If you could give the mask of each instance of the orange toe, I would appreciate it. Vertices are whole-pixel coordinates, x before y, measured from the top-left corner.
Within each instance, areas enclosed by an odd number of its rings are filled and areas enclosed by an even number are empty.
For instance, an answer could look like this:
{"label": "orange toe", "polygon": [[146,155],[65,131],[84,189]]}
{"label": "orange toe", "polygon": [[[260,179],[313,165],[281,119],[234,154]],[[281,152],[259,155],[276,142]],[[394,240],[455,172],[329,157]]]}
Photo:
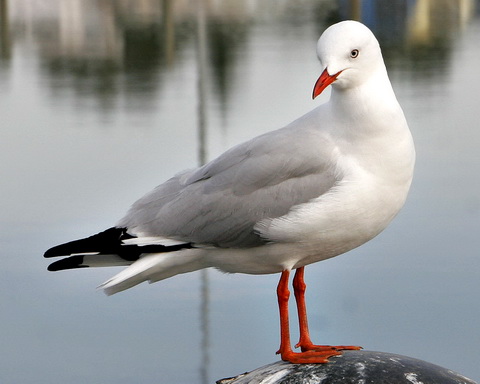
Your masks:
{"label": "orange toe", "polygon": [[360,350],[364,348],[360,346],[359,346],[334,346],[335,349],[340,350]]}
{"label": "orange toe", "polygon": [[338,351],[345,350],[360,350],[363,348],[359,346],[346,346],[342,345],[338,346],[322,345],[317,345],[310,342],[300,342],[294,346],[296,347],[294,348],[301,348],[302,352],[309,351],[327,351],[334,350]]}
{"label": "orange toe", "polygon": [[287,351],[281,354],[282,360],[290,362],[296,364],[309,364],[324,363],[328,363],[330,357],[337,356],[341,355],[341,352],[333,349],[329,349],[327,350],[320,350],[322,351],[314,350],[310,351],[300,352]]}

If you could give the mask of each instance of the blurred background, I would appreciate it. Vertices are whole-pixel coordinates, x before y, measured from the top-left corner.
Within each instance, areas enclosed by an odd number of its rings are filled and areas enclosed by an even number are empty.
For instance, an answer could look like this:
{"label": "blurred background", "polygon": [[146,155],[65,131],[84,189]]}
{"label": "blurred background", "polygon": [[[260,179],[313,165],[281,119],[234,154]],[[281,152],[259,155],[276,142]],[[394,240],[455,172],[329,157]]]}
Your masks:
{"label": "blurred background", "polygon": [[[210,270],[183,275],[152,285],[145,284],[108,298],[94,288],[120,270],[108,268],[49,273],[42,253],[53,245],[96,233],[113,225],[136,199],[180,170],[197,166],[242,141],[284,125],[328,99],[328,92],[312,102],[311,89],[322,70],[315,55],[316,40],[327,26],[343,19],[359,19],[372,29],[380,41],[393,86],[409,122],[418,149],[415,178],[407,204],[388,229],[371,242],[347,254],[306,268],[308,304],[313,342],[362,345],[365,349],[410,355],[454,370],[480,381],[479,349],[480,285],[480,157],[479,153],[480,23],[478,0],[110,0],[0,0],[0,354],[0,383],[210,383],[278,360],[279,331],[275,289],[279,276],[226,275]],[[292,316],[293,338],[296,334],[296,318]]]}

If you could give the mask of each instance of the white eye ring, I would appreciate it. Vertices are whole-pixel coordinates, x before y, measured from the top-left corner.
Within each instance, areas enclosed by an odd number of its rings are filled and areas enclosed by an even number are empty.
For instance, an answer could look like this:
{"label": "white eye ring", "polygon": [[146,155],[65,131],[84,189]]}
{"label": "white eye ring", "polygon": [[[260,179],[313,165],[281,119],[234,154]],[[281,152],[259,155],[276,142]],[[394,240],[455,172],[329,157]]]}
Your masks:
{"label": "white eye ring", "polygon": [[353,58],[354,58],[358,57],[359,53],[359,50],[357,49],[353,49],[350,53],[350,57]]}

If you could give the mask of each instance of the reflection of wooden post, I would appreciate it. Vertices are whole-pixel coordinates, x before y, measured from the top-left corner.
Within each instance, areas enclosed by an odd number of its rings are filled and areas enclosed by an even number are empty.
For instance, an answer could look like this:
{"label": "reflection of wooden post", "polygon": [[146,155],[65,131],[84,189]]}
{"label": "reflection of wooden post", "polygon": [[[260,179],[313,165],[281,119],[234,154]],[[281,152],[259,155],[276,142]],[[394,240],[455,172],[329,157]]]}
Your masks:
{"label": "reflection of wooden post", "polygon": [[165,54],[167,65],[169,66],[173,65],[175,57],[175,39],[174,16],[174,2],[171,0],[163,0],[163,18],[165,41]]}
{"label": "reflection of wooden post", "polygon": [[199,147],[198,160],[200,165],[205,164],[207,160],[206,145],[206,128],[207,124],[206,113],[206,68],[207,64],[206,39],[206,27],[205,4],[203,0],[199,0],[197,3],[197,34],[196,38],[197,66],[197,79],[198,101],[198,129]]}
{"label": "reflection of wooden post", "polygon": [[362,0],[351,0],[350,5],[351,5],[350,9],[350,13],[352,20],[361,21],[362,13]]}
{"label": "reflection of wooden post", "polygon": [[420,44],[428,45],[431,35],[431,4],[429,0],[418,0],[415,4],[413,11],[407,23],[407,40],[409,43]]}
{"label": "reflection of wooden post", "polygon": [[11,50],[11,43],[9,23],[8,10],[8,0],[0,0],[0,58],[6,59],[10,58]]}
{"label": "reflection of wooden post", "polygon": [[461,28],[465,26],[468,22],[474,13],[475,11],[476,4],[474,0],[458,0],[459,2],[458,7],[459,5],[459,24]]}
{"label": "reflection of wooden post", "polygon": [[[207,47],[206,20],[205,9],[206,5],[204,0],[198,0],[197,5],[197,29],[196,38],[197,78],[198,104],[197,108],[198,124],[198,160],[201,166],[207,162],[206,138],[207,121],[206,110],[206,83],[207,75],[206,71],[207,63]],[[209,306],[210,302],[209,295],[209,284],[208,271],[204,268],[201,272],[201,327],[202,335],[201,346],[202,357],[200,370],[201,384],[209,384],[208,370],[209,372],[209,349],[210,345],[209,340]]]}

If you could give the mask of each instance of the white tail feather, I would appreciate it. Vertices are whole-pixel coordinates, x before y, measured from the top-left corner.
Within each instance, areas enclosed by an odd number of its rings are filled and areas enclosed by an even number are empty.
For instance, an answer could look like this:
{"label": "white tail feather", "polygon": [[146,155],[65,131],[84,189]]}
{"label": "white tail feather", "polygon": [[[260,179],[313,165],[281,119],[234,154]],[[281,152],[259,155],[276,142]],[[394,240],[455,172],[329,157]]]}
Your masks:
{"label": "white tail feather", "polygon": [[138,245],[142,246],[147,245],[156,245],[173,246],[183,244],[185,244],[185,241],[180,241],[172,239],[161,237],[137,237],[135,238],[125,239],[121,242],[126,245]]}
{"label": "white tail feather", "polygon": [[102,255],[91,253],[93,254],[83,254],[83,259],[82,266],[91,267],[100,267],[123,266],[128,266],[132,264],[132,261],[125,260],[117,255],[112,254],[110,255]]}
{"label": "white tail feather", "polygon": [[190,272],[206,267],[201,260],[201,250],[197,249],[186,249],[177,252],[148,254],[144,256],[116,275],[98,287],[103,290],[107,295],[111,295],[127,289],[145,281],[153,282],[161,280],[178,274]]}

